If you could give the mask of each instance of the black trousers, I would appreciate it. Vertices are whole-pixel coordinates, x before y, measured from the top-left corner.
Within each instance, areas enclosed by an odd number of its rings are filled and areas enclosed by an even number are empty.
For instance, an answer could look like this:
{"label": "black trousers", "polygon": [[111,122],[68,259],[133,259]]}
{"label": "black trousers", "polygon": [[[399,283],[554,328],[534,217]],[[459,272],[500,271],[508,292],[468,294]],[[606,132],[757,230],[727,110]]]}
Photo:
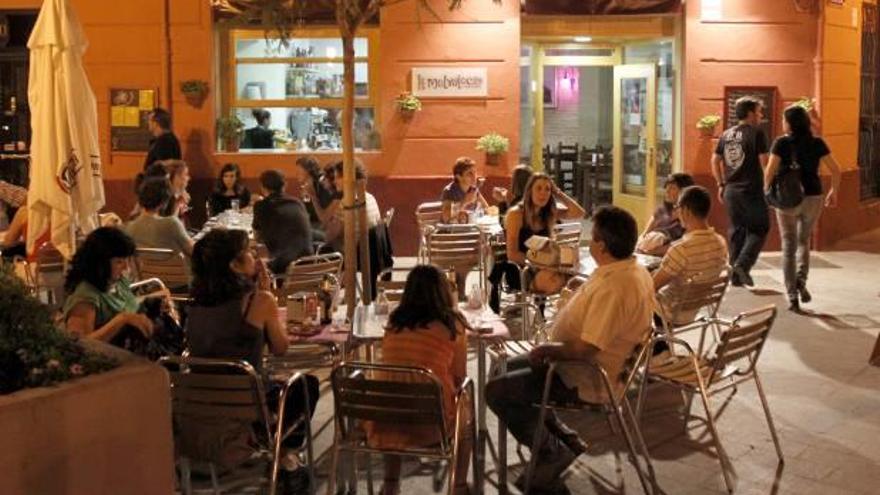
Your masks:
{"label": "black trousers", "polygon": [[[285,402],[285,429],[304,412],[305,406],[303,399],[303,382],[298,380],[288,392]],[[305,375],[305,381],[308,391],[310,418],[314,414],[319,395],[319,379],[312,375]],[[273,411],[277,409],[282,387],[282,382],[270,381],[266,394],[268,408]],[[294,449],[300,448],[303,444],[305,439],[305,426],[301,425],[281,443],[285,448]]]}
{"label": "black trousers", "polygon": [[742,191],[731,188],[726,188],[723,195],[730,222],[729,233],[729,256],[731,265],[741,267],[747,274],[755,264],[762,249],[770,228],[769,211],[768,206],[762,192]]}

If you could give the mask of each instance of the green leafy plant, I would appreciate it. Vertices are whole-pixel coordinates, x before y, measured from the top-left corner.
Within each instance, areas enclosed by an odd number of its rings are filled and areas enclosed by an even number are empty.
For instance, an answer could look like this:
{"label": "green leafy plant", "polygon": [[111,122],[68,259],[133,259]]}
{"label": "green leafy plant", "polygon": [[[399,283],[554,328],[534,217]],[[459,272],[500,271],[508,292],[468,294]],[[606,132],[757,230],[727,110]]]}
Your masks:
{"label": "green leafy plant", "polygon": [[713,131],[718,124],[720,123],[721,119],[720,115],[710,114],[711,115],[706,115],[700,118],[696,125],[696,127],[702,131],[707,131],[705,132]]}
{"label": "green leafy plant", "polygon": [[402,92],[395,101],[397,105],[398,110],[402,112],[414,112],[422,110],[422,105],[420,99],[408,92]]}
{"label": "green leafy plant", "polygon": [[815,105],[815,100],[808,96],[804,96],[793,104],[793,106],[798,106],[804,108],[804,110],[808,112],[812,111]]}
{"label": "green leafy plant", "polygon": [[207,82],[200,80],[185,80],[180,83],[180,89],[183,94],[187,96],[202,97],[206,95],[209,87]]}
{"label": "green leafy plant", "polygon": [[87,350],[74,338],[55,327],[49,308],[32,296],[22,281],[13,273],[12,264],[0,261],[0,395],[7,394],[26,388],[48,386],[91,374],[103,372],[115,367],[119,364],[112,358]]}
{"label": "green leafy plant", "polygon": [[476,149],[491,155],[496,155],[508,151],[509,147],[509,139],[495,132],[491,132],[480,137],[477,141]]}
{"label": "green leafy plant", "polygon": [[240,137],[244,128],[244,123],[235,115],[231,115],[227,117],[221,117],[217,119],[217,135],[222,139],[226,140]]}

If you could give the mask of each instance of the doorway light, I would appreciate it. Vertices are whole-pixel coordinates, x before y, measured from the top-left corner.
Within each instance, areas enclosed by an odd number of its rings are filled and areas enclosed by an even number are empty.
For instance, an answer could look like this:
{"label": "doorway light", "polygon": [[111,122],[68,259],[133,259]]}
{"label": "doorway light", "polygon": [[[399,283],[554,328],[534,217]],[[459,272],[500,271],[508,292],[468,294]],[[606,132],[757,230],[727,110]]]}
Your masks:
{"label": "doorway light", "polygon": [[588,43],[592,41],[592,37],[586,36],[577,36],[573,38],[575,42],[580,43]]}

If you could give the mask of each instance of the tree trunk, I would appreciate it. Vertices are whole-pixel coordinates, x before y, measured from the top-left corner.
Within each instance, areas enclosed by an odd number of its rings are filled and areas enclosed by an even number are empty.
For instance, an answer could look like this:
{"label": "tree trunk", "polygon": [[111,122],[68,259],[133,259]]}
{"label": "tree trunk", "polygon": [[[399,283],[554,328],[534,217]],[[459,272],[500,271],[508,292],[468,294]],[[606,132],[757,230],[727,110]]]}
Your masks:
{"label": "tree trunk", "polygon": [[345,298],[348,319],[352,318],[355,310],[357,258],[356,221],[354,206],[355,202],[355,183],[356,179],[354,161],[353,124],[354,96],[354,31],[344,30],[342,34],[344,75],[344,90],[343,109],[341,118],[343,157],[343,194],[344,222],[344,270]]}

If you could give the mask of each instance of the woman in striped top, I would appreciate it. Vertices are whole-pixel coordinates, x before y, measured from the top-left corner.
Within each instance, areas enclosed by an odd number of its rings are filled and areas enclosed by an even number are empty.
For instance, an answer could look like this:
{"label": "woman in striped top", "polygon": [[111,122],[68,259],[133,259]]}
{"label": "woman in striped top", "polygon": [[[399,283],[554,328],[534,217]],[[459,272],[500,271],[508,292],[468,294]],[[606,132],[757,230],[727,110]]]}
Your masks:
{"label": "woman in striped top", "polygon": [[[448,281],[436,267],[425,265],[418,265],[409,274],[399,306],[390,314],[382,344],[382,362],[386,364],[423,367],[431,370],[442,383],[445,417],[449,432],[453,431],[455,414],[455,392],[466,376],[466,331],[468,324],[463,315],[458,311]],[[430,428],[383,423],[370,423],[366,426],[370,445],[383,448],[403,448],[434,445],[440,442],[439,433],[435,428]],[[399,481],[401,462],[398,456],[386,455],[383,494],[396,494],[400,492]],[[456,493],[467,493],[466,482],[471,439],[467,438],[459,451]]]}

